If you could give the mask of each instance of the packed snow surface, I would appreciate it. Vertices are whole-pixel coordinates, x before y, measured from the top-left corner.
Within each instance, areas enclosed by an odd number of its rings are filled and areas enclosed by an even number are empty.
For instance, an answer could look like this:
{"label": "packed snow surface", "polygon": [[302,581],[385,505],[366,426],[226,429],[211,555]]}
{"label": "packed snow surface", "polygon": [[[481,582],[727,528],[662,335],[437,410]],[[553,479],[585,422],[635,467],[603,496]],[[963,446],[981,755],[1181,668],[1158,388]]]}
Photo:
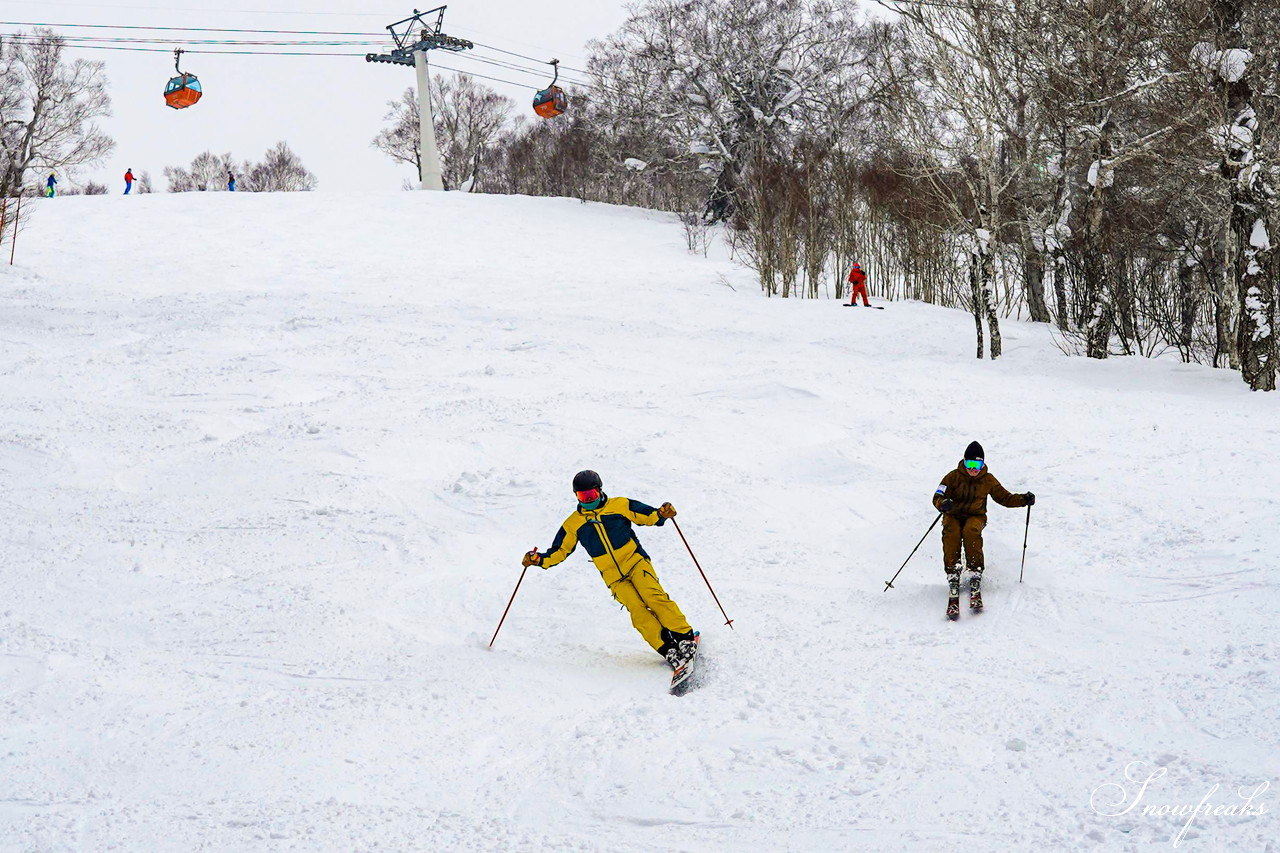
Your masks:
{"label": "packed snow surface", "polygon": [[[834,300],[765,299],[748,272],[721,256],[689,255],[675,216],[564,200],[435,193],[255,195],[69,197],[33,203],[12,266],[0,267],[0,468],[4,514],[0,586],[0,849],[7,851],[963,851],[1138,850],[1277,851],[1280,579],[1277,573],[1280,395],[1249,393],[1236,373],[1159,360],[1066,358],[1046,327],[1006,321],[1002,359],[976,361],[970,316],[913,302],[850,312]],[[491,651],[487,647],[532,547],[545,548],[573,504],[569,480],[582,467],[600,471],[608,494],[677,506],[677,521],[734,625],[730,630],[673,526],[637,529],[667,589],[702,633],[703,682],[683,698],[667,695],[668,667],[640,640],[581,551],[553,570],[529,569]],[[948,624],[937,527],[887,592],[886,582],[937,517],[929,499],[974,438],[1004,486],[1039,496],[1032,512],[990,506],[985,613]]]}

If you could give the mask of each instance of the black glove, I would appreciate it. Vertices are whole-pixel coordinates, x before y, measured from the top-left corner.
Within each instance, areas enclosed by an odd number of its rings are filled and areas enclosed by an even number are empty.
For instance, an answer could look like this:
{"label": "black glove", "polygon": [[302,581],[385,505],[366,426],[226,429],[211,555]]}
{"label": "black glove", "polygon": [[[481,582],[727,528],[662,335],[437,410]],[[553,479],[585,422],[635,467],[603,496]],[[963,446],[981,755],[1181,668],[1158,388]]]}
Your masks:
{"label": "black glove", "polygon": [[939,506],[941,513],[950,513],[954,507],[954,501],[949,498],[943,498]]}
{"label": "black glove", "polygon": [[1025,506],[1034,506],[1036,499],[1034,493],[1030,492],[1024,493]]}

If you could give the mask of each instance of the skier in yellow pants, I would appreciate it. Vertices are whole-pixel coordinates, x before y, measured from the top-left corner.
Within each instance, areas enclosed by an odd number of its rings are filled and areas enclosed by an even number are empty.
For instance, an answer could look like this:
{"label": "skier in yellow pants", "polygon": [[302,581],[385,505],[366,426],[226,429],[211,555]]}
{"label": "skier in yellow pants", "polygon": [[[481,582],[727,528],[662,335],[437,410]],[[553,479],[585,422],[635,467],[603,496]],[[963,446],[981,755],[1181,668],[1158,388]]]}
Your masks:
{"label": "skier in yellow pants", "polygon": [[530,550],[523,558],[524,566],[537,565],[545,569],[560,563],[571,554],[579,543],[583,545],[616,600],[629,611],[633,625],[646,641],[674,667],[691,656],[694,645],[694,632],[681,610],[662,588],[648,556],[632,529],[632,525],[659,526],[677,513],[669,502],[656,509],[641,502],[622,497],[610,498],[602,491],[602,481],[596,472],[587,470],[574,475],[573,486],[578,502],[575,512],[563,523],[547,551]]}

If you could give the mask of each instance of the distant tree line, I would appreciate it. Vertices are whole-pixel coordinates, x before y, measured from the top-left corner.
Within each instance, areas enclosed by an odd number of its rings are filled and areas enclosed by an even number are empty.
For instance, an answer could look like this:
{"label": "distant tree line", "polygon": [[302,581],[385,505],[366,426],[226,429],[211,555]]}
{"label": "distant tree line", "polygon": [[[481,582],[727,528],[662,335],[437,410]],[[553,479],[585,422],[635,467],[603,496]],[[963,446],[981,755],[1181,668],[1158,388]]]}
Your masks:
{"label": "distant tree line", "polygon": [[[847,264],[856,259],[870,269],[873,293],[966,308],[975,318],[978,357],[1001,355],[1000,317],[1019,316],[1054,325],[1064,349],[1093,357],[1174,351],[1185,361],[1232,367],[1255,389],[1275,389],[1276,207],[1280,137],[1280,7],[1265,0],[950,0],[934,3],[881,1],[885,19],[869,18],[847,0],[640,0],[621,29],[591,46],[588,87],[571,88],[571,111],[555,120],[507,119],[514,105],[480,85],[457,86],[433,101],[449,186],[470,178],[473,191],[568,196],[679,212],[692,249],[702,240],[697,230],[717,224],[768,295],[842,298]],[[416,158],[416,101],[409,92],[395,114],[404,121],[378,145],[398,144],[407,163]],[[455,131],[449,117],[482,100],[490,121]]]}
{"label": "distant tree line", "polygon": [[229,176],[235,175],[237,192],[286,192],[311,191],[317,186],[317,180],[285,142],[281,141],[268,151],[261,162],[244,161],[237,163],[230,153],[219,156],[207,151],[196,156],[189,167],[165,167],[164,172],[169,192],[223,191],[228,189]]}

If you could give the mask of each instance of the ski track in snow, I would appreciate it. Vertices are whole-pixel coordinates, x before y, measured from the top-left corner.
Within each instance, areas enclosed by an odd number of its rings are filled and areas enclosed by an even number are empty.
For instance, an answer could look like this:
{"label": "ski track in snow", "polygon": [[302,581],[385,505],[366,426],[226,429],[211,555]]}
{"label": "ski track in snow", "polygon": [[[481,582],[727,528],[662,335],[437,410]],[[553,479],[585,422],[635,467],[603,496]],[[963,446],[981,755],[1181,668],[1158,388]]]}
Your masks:
{"label": "ski track in snow", "polygon": [[[1143,803],[1233,802],[1235,789],[1271,781],[1263,816],[1197,818],[1180,850],[1277,851],[1280,585],[1274,570],[1279,397],[1248,393],[1236,374],[1164,361],[1064,359],[1043,327],[1006,322],[1004,359],[976,361],[967,314],[904,302],[881,312],[843,312],[836,301],[769,300],[725,257],[688,256],[674,216],[559,199],[407,193],[382,196],[236,194],[69,198],[39,204],[0,283],[0,505],[5,510],[0,627],[0,849],[28,851],[500,850],[505,851],[1166,850],[1186,818],[1097,814],[1089,797],[1135,761],[1167,769]],[[493,650],[486,649],[530,546],[545,547],[572,505],[568,479],[584,466],[601,471],[608,493],[677,505],[681,527],[735,624],[731,632],[671,527],[638,530],[664,584],[702,633],[701,683],[682,698],[666,695],[669,670],[638,638],[581,552],[548,572],[529,570]],[[886,593],[883,586],[932,521],[932,490],[975,437],[1006,488],[1035,491],[1023,584],[1018,582],[1025,511],[990,507],[986,612],[948,624],[937,528]]]}

